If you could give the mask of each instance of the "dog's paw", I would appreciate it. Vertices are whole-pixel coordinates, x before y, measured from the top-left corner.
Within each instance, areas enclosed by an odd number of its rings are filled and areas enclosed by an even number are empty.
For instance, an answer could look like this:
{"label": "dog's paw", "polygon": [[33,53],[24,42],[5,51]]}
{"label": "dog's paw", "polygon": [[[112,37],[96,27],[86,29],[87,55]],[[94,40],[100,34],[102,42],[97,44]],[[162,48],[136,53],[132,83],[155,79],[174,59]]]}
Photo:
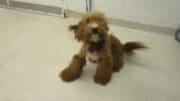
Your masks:
{"label": "dog's paw", "polygon": [[67,68],[63,70],[60,74],[61,75],[59,75],[62,80],[66,82],[70,82],[80,77],[81,71],[71,70],[73,69]]}
{"label": "dog's paw", "polygon": [[101,76],[95,75],[94,78],[94,82],[102,85],[105,85],[110,81],[111,77],[112,76]]}

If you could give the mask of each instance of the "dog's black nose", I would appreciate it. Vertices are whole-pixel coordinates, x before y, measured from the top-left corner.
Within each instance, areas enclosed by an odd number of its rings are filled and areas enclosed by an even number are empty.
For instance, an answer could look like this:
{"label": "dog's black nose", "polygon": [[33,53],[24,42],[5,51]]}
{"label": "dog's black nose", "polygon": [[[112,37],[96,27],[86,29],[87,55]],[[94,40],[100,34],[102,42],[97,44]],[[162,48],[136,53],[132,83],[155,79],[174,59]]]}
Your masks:
{"label": "dog's black nose", "polygon": [[98,32],[98,28],[92,28],[92,30],[93,34],[97,34]]}

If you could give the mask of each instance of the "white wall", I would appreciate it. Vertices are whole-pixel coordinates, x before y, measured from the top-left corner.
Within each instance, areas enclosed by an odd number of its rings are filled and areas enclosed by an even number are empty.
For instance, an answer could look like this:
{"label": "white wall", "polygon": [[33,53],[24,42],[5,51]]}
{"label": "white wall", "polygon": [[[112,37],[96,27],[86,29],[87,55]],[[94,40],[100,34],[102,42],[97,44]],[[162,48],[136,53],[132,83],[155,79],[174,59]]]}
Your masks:
{"label": "white wall", "polygon": [[105,12],[108,16],[114,18],[119,19],[123,19],[137,22],[145,24],[151,24],[159,26],[176,28],[179,26],[180,28],[180,0],[106,0],[108,1],[102,0],[94,0],[94,8]]}
{"label": "white wall", "polygon": [[[180,0],[93,0],[93,8],[99,10],[103,11],[107,16],[113,18],[118,19],[122,19],[137,22],[144,24],[152,24],[158,26],[175,28],[180,27]],[[85,12],[85,0],[65,0],[68,4],[68,8],[75,11],[80,12]],[[51,5],[56,6],[62,6],[62,1],[64,0],[17,0],[19,1],[35,3]]]}
{"label": "white wall", "polygon": [[85,10],[86,6],[85,8],[86,5],[86,1],[85,3],[86,0],[66,0],[68,4],[68,9],[73,10],[79,12],[86,12],[86,8]]}

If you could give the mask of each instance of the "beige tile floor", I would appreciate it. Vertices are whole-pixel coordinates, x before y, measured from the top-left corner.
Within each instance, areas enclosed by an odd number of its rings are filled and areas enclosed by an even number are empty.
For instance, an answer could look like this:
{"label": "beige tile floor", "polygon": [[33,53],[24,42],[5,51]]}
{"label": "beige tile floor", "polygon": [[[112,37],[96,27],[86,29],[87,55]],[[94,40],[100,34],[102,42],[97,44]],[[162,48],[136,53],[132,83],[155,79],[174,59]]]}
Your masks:
{"label": "beige tile floor", "polygon": [[77,20],[68,18],[67,19],[18,11],[3,9],[1,7],[0,12],[0,101],[180,101],[180,43],[176,42],[172,36],[168,36],[161,34],[152,32],[148,32],[111,25],[110,24],[111,31],[124,42],[131,40],[136,41],[141,41],[147,44],[151,49],[141,52],[137,52],[136,56],[132,57],[127,56],[125,59],[125,63],[124,67],[120,72],[113,74],[113,77],[110,83],[106,86],[101,86],[94,83],[92,77],[94,75],[95,65],[88,63],[84,70],[81,78],[71,83],[64,83],[58,78],[58,74],[69,62],[74,54],[78,51],[80,44],[75,41],[73,37],[73,33],[68,32],[67,29],[68,25],[78,22]]}

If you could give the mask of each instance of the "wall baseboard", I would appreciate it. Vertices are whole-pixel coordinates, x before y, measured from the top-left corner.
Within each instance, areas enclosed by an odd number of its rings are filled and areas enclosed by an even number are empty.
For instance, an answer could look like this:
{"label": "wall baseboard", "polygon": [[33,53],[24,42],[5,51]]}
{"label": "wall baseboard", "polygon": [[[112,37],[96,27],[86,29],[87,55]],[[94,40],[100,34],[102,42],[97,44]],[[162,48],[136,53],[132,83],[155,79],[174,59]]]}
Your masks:
{"label": "wall baseboard", "polygon": [[[36,13],[41,13],[49,15],[59,16],[61,17],[65,17],[65,11],[62,7],[58,7],[46,5],[36,4],[26,2],[16,1],[12,1],[11,0],[9,1],[9,5],[8,6],[7,1],[6,3],[6,4],[1,7],[4,7],[5,6],[11,9],[19,10],[28,11]],[[0,0],[0,2],[1,4],[1,1],[3,2],[2,5],[4,2],[5,1],[7,0],[1,0]]]}
{"label": "wall baseboard", "polygon": [[116,25],[124,27],[133,28],[131,29],[136,29],[144,31],[153,32],[159,33],[167,35],[174,35],[176,31],[176,29],[165,27],[155,26],[157,25],[144,24],[136,22],[124,20],[122,19],[113,19],[109,18],[109,22]]}

